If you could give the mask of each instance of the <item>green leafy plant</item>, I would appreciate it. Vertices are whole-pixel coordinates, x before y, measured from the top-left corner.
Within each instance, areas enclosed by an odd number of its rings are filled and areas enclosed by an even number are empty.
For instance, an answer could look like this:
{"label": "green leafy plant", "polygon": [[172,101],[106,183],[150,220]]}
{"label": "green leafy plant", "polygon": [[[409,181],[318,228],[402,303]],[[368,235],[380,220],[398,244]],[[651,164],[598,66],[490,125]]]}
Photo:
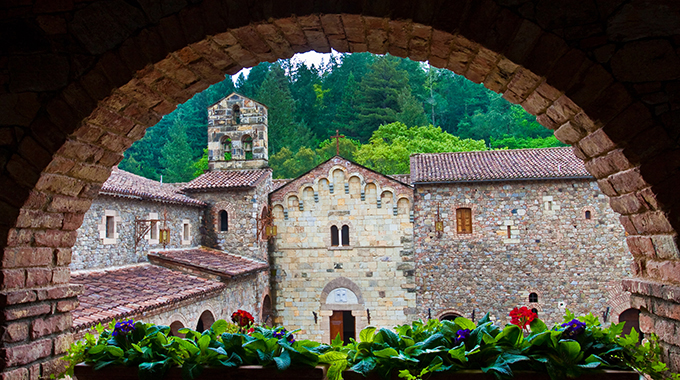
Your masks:
{"label": "green leafy plant", "polygon": [[406,380],[426,379],[432,373],[465,370],[478,370],[493,375],[500,380],[512,378],[518,371],[534,371],[548,374],[554,380],[577,377],[582,374],[603,369],[634,370],[655,380],[666,378],[680,380],[680,375],[669,373],[665,364],[659,361],[660,349],[654,334],[641,345],[636,330],[622,337],[623,323],[603,327],[593,314],[577,317],[567,310],[564,322],[549,328],[531,311],[520,308],[511,311],[512,323],[502,328],[491,322],[488,314],[476,323],[462,317],[449,321],[416,321],[389,329],[370,326],[360,331],[359,340],[352,339],[345,345],[338,335],[329,345],[306,340],[295,340],[298,330],[289,331],[282,327],[271,328],[253,325],[253,317],[245,311],[238,311],[232,315],[233,324],[220,319],[202,333],[189,329],[179,330],[184,337],[171,336],[169,327],[130,321],[112,322],[107,329],[100,325],[96,327],[97,335],[87,334],[84,339],[73,344],[65,358],[69,364],[66,374],[72,375],[75,365],[82,362],[93,365],[96,370],[110,366],[137,366],[140,379],[160,379],[170,367],[181,366],[183,379],[190,380],[199,377],[204,367],[235,367],[243,365],[262,365],[284,370],[293,367],[312,367],[322,363],[328,366],[327,377],[331,380],[341,380],[343,372],[349,369],[363,375],[373,373],[388,379],[394,374]]}

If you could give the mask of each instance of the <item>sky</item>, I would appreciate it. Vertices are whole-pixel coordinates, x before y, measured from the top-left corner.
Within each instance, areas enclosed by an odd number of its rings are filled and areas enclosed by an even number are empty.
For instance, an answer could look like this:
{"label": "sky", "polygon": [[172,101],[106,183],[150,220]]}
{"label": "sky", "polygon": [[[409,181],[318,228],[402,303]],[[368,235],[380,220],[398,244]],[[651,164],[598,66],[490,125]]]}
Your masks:
{"label": "sky", "polygon": [[[304,62],[309,68],[312,64],[317,67],[323,62],[328,62],[331,54],[335,55],[339,55],[341,54],[333,50],[332,53],[318,53],[314,51],[310,51],[305,53],[299,53],[294,55],[292,59],[293,62]],[[243,72],[246,77],[251,69],[249,68],[244,68],[237,74],[232,76],[232,79],[235,83],[239,75]]]}

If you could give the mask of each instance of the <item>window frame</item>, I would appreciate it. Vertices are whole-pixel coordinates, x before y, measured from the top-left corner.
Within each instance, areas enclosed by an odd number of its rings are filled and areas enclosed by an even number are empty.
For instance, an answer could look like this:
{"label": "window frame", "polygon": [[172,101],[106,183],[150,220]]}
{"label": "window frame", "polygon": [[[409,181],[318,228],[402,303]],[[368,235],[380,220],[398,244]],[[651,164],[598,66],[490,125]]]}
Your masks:
{"label": "window frame", "polygon": [[[229,216],[227,211],[223,209],[218,211],[217,215],[218,233],[224,233],[229,232]],[[224,214],[224,219],[223,217]]]}
{"label": "window frame", "polygon": [[[457,234],[461,234],[468,235],[473,233],[472,211],[472,207],[456,207],[456,230]],[[463,215],[467,213],[467,222],[465,219],[465,215]]]}
{"label": "window frame", "polygon": [[331,247],[340,247],[340,231],[337,226],[333,225],[330,228],[330,232],[331,238],[330,243],[331,241]]}

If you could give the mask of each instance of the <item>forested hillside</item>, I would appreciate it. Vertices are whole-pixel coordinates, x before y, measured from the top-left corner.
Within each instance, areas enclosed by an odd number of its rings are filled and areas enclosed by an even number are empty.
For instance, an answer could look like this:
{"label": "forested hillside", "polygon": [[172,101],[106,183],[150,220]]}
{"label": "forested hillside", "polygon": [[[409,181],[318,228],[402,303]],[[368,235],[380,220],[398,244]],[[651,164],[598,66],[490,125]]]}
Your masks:
{"label": "forested hillside", "polygon": [[292,178],[335,155],[335,142],[328,139],[338,130],[348,138],[341,139],[341,155],[387,174],[408,173],[408,156],[412,153],[554,146],[560,145],[549,130],[539,125],[534,118],[519,106],[510,104],[498,95],[447,70],[431,68],[425,64],[395,57],[359,53],[334,56],[320,68],[288,60],[261,64],[251,69],[247,77],[241,74],[234,83],[230,77],[198,94],[146,131],[146,135],[126,152],[120,168],[157,180],[162,176],[165,182],[188,181],[207,167],[207,158],[203,156],[207,141],[207,107],[234,91],[263,103],[269,107],[269,142],[270,162],[276,178]]}

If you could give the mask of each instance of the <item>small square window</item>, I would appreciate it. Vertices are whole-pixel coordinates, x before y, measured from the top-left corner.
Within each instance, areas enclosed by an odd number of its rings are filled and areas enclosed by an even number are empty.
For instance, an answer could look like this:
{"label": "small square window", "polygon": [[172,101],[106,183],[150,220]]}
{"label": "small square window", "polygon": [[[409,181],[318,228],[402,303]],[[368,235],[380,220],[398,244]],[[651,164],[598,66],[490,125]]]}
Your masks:
{"label": "small square window", "polygon": [[115,237],[115,218],[116,217],[107,215],[105,223],[106,223],[105,228],[106,234],[105,232],[105,237],[108,239],[114,239]]}

